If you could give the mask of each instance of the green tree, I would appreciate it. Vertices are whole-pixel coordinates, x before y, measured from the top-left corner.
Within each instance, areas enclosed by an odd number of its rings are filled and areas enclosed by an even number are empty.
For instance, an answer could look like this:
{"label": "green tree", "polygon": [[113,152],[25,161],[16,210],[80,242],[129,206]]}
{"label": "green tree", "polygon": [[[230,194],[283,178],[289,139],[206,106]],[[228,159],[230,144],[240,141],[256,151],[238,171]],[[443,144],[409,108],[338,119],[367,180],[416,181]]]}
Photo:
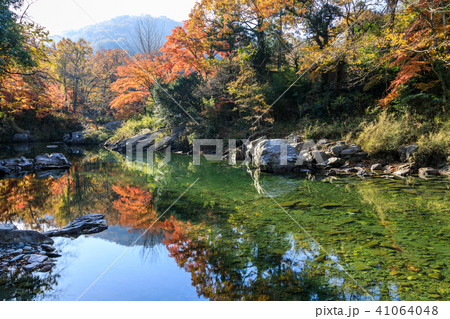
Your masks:
{"label": "green tree", "polygon": [[20,24],[19,17],[13,10],[19,10],[23,3],[23,0],[1,0],[0,3],[0,75],[11,73],[13,68],[29,68],[35,66],[30,50],[26,42],[27,39],[25,34],[24,25]]}
{"label": "green tree", "polygon": [[72,110],[75,114],[80,103],[85,100],[86,86],[91,76],[91,70],[89,67],[89,60],[93,52],[93,50],[89,43],[83,39],[80,39],[76,42],[63,38],[56,46],[53,62],[55,71],[58,79],[63,87],[66,104],[69,102],[69,97],[71,94],[71,100]]}

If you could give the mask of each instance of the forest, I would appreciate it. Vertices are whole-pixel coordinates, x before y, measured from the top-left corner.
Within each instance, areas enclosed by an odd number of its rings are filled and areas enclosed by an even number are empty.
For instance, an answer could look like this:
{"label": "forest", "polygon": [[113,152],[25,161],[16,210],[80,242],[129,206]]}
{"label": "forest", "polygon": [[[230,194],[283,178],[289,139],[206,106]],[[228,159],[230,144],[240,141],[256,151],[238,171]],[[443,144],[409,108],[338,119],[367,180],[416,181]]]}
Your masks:
{"label": "forest", "polygon": [[[32,21],[22,0],[2,0],[0,4],[1,19],[0,38],[0,142],[10,142],[14,134],[27,132],[39,141],[59,141],[65,133],[88,129],[92,142],[101,143],[133,136],[143,129],[173,128],[182,124],[187,126],[186,140],[191,141],[195,138],[247,138],[258,132],[266,132],[270,136],[284,136],[294,133],[312,139],[328,138],[355,142],[370,154],[389,155],[406,143],[419,143],[421,160],[427,163],[433,158],[446,156],[450,143],[449,99],[450,71],[450,3],[443,0],[390,0],[386,1],[328,0],[198,0],[182,27],[175,27],[170,36],[164,37],[150,20],[141,20],[130,40],[135,50],[124,48],[94,51],[90,44],[82,39],[75,42],[69,39],[52,40],[45,28]],[[102,125],[117,120],[125,123],[115,135],[102,129]]]}

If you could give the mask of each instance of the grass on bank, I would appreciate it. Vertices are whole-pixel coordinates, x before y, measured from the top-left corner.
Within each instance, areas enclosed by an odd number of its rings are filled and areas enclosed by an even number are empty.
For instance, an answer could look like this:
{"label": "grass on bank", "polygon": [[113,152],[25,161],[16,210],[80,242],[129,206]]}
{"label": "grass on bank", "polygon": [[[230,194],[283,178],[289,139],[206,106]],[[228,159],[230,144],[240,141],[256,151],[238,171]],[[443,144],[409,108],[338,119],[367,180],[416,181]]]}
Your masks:
{"label": "grass on bank", "polygon": [[152,131],[156,130],[158,128],[157,121],[154,117],[147,115],[139,115],[134,117],[123,123],[122,127],[116,130],[113,135],[108,138],[108,143],[113,144],[119,141],[132,137],[141,133],[145,131],[145,130]]}

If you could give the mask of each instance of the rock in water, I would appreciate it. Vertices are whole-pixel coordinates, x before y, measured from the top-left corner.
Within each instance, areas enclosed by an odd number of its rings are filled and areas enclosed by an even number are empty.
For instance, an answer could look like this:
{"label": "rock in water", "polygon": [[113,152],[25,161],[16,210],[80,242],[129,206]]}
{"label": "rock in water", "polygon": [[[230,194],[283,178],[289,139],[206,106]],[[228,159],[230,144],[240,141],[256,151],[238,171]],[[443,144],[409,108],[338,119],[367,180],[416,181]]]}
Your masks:
{"label": "rock in water", "polygon": [[418,172],[419,177],[426,179],[427,178],[430,176],[439,176],[440,174],[438,170],[433,168],[427,167],[423,168],[420,168]]}
{"label": "rock in water", "polygon": [[295,148],[294,143],[289,143],[287,140],[277,139],[265,140],[263,139],[259,141],[255,141],[252,151],[253,164],[258,167],[263,171],[272,172],[276,172],[293,171],[296,165],[303,166],[312,160],[312,158],[306,154],[299,151]]}
{"label": "rock in water", "polygon": [[47,236],[40,233],[36,231],[28,230],[18,230],[0,229],[0,244],[4,244],[23,243],[28,242],[26,243],[31,243],[42,244],[40,243],[49,244],[54,244],[53,240]]}
{"label": "rock in water", "polygon": [[63,154],[59,153],[53,153],[55,154],[47,155],[49,154],[44,155],[40,155],[35,158],[35,169],[37,170],[48,169],[53,169],[68,168],[72,165],[71,164]]}
{"label": "rock in water", "polygon": [[90,234],[102,232],[108,228],[104,215],[100,214],[92,214],[83,216],[76,219],[71,223],[60,229],[56,230],[52,230],[45,233],[46,236],[54,237],[57,236],[66,236],[75,237],[79,236],[83,234]]}

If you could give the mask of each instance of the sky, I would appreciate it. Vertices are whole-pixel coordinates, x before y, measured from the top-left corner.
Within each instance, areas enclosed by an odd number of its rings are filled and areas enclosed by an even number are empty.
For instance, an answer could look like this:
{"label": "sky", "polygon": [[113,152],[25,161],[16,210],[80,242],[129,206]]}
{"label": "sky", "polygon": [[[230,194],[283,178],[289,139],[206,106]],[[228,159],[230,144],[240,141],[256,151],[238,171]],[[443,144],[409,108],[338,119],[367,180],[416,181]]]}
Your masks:
{"label": "sky", "polygon": [[154,17],[165,16],[177,21],[182,21],[187,19],[190,11],[197,0],[36,0],[30,7],[27,12],[33,21],[47,28],[51,35],[57,35],[68,30],[76,30],[88,25],[109,20],[115,17],[125,15],[131,15],[138,16],[148,14]]}

